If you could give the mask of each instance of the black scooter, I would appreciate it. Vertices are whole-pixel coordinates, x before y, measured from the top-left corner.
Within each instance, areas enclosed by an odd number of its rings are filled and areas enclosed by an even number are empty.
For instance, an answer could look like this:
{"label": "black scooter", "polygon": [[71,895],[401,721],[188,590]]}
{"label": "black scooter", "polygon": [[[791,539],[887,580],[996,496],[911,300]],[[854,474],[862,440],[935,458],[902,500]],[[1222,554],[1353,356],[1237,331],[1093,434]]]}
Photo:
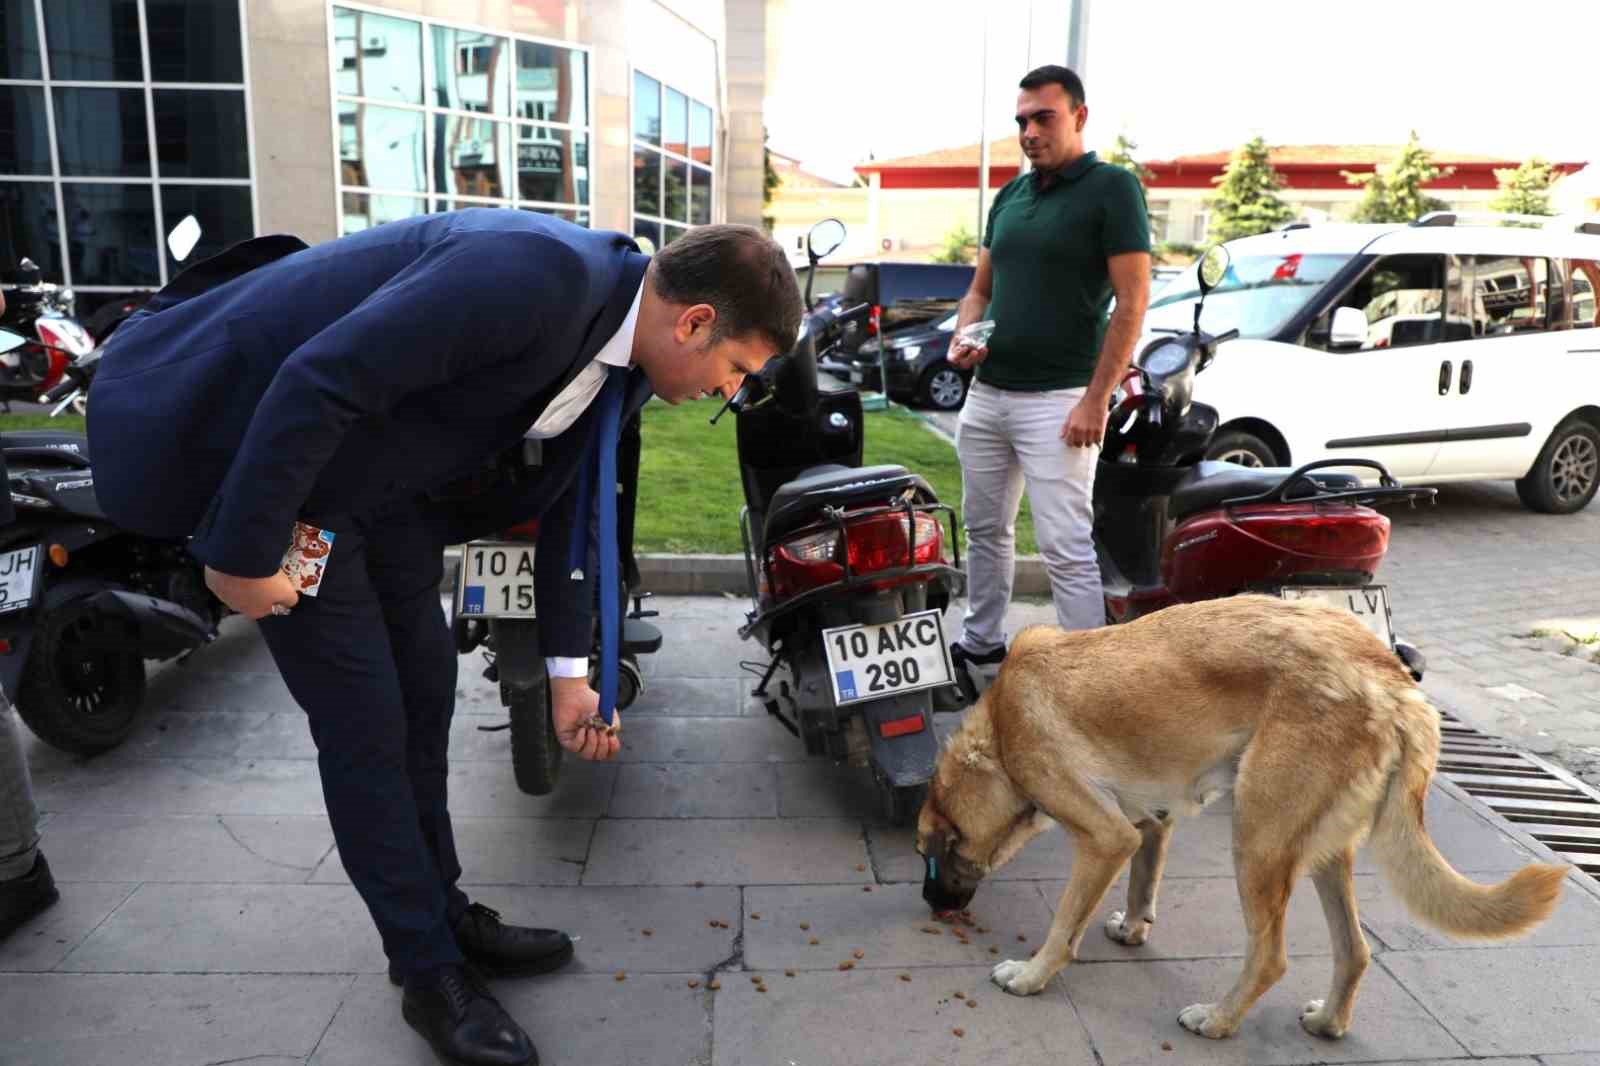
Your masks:
{"label": "black scooter", "polygon": [[[816,343],[848,309],[824,306],[807,315],[795,348],[749,379],[723,409],[736,411],[739,467],[746,503],[740,517],[752,607],[739,635],[759,640],[773,657],[757,690],[768,712],[805,743],[808,752],[870,769],[879,789],[884,816],[897,825],[911,824],[921,807],[937,754],[932,714],[961,707],[941,614],[963,586],[956,518],[923,478],[899,465],[862,466],[864,419],[859,395],[853,388],[819,389]],[[813,228],[807,246],[813,266],[843,242],[844,226],[831,218]],[[768,688],[780,668],[789,673],[773,694]]]}

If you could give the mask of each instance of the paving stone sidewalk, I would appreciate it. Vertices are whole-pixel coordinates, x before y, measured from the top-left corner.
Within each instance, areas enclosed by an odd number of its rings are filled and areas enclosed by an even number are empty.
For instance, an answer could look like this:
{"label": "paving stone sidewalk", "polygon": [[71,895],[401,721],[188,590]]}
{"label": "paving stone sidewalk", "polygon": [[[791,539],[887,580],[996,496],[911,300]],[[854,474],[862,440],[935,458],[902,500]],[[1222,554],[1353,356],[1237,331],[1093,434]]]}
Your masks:
{"label": "paving stone sidewalk", "polygon": [[[1366,860],[1358,871],[1363,921],[1375,953],[1349,1038],[1329,1043],[1305,1035],[1296,1020],[1302,1002],[1324,994],[1331,967],[1326,931],[1310,884],[1299,885],[1289,912],[1290,969],[1231,1042],[1206,1043],[1176,1025],[1179,1007],[1219,997],[1236,975],[1245,939],[1231,876],[1227,810],[1183,822],[1175,838],[1157,936],[1140,950],[1113,945],[1094,924],[1079,960],[1034,999],[1011,998],[986,980],[992,963],[1040,945],[1072,860],[1060,831],[1038,840],[977,897],[971,942],[929,934],[911,833],[879,823],[864,774],[814,760],[748,696],[755,681],[738,666],[758,650],[733,636],[741,604],[715,597],[663,601],[666,648],[648,661],[649,689],[627,719],[623,759],[608,766],[568,763],[556,794],[537,800],[514,788],[506,733],[478,730],[503,718],[494,688],[463,658],[449,787],[469,893],[515,920],[561,926],[581,936],[576,964],[562,974],[494,985],[503,1002],[535,1035],[545,1064],[759,1066],[990,1064],[1480,1063],[1558,1066],[1600,1063],[1600,1013],[1592,975],[1600,965],[1600,894],[1575,873],[1556,917],[1523,943],[1487,948],[1451,943],[1413,925]],[[401,1064],[437,1061],[401,1019],[376,935],[334,852],[307,730],[251,627],[236,621],[201,657],[152,676],[145,725],[122,750],[86,763],[34,744],[30,753],[45,823],[43,845],[61,882],[63,901],[0,945],[0,1063],[84,1066],[215,1066],[222,1063]],[[1485,881],[1533,859],[1537,853],[1456,794],[1437,789],[1429,804],[1432,834],[1455,864]],[[1048,607],[1018,605],[1016,620],[1045,620]]]}

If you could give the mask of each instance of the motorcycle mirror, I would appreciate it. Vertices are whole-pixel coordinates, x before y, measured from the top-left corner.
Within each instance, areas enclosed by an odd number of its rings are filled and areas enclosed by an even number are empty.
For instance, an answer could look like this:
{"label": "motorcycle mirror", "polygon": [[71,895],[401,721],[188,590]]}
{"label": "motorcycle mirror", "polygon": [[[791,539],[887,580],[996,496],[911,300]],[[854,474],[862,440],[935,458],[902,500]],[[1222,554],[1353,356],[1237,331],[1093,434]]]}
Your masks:
{"label": "motorcycle mirror", "polygon": [[201,225],[193,215],[189,215],[180,221],[168,234],[167,243],[169,251],[176,261],[181,262],[188,258],[199,241],[202,233]]}
{"label": "motorcycle mirror", "polygon": [[1198,272],[1200,290],[1203,297],[1221,284],[1231,263],[1231,257],[1225,247],[1219,245],[1210,247],[1201,257]]}
{"label": "motorcycle mirror", "polygon": [[11,351],[27,343],[27,338],[9,330],[0,329],[0,354]]}
{"label": "motorcycle mirror", "polygon": [[807,240],[808,254],[813,263],[833,253],[843,244],[847,233],[846,228],[842,222],[835,218],[829,218],[816,223],[810,230]]}

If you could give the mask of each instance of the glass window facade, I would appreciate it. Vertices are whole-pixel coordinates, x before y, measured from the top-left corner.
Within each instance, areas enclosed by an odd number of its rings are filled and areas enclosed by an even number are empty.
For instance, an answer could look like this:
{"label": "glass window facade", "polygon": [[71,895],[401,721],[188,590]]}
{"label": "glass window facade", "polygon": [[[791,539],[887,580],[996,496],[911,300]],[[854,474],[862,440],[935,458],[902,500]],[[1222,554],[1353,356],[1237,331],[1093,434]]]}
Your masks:
{"label": "glass window facade", "polygon": [[203,257],[254,234],[254,200],[240,0],[0,0],[0,280],[11,283],[22,257],[37,262],[45,279],[77,288],[80,314],[120,293],[163,285],[180,267],[168,259],[162,235],[188,213],[198,216],[204,235],[192,258]]}
{"label": "glass window facade", "polygon": [[339,146],[340,233],[350,233],[404,217],[474,206],[534,209],[587,226],[591,212],[589,56],[586,49],[453,26],[439,21],[334,6],[333,77]]}
{"label": "glass window facade", "polygon": [[712,221],[714,193],[712,142],[715,116],[709,106],[637,70],[633,79],[633,210],[635,238],[661,248],[692,226],[707,224]]}

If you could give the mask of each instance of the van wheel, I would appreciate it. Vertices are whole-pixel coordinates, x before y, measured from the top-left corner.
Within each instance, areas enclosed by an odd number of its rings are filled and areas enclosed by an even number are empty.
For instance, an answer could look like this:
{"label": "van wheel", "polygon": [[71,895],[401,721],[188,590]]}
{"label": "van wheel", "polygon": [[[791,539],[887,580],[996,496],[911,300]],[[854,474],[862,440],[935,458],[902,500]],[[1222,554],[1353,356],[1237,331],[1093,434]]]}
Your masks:
{"label": "van wheel", "polygon": [[968,387],[967,379],[960,371],[948,365],[935,364],[922,378],[919,391],[921,399],[935,409],[946,411],[959,409],[965,401]]}
{"label": "van wheel", "polygon": [[1591,424],[1579,418],[1572,418],[1559,425],[1553,432],[1527,475],[1516,481],[1517,493],[1524,505],[1537,512],[1552,514],[1571,514],[1583,509],[1593,499],[1600,484],[1600,432]]}
{"label": "van wheel", "polygon": [[1231,430],[1215,436],[1204,457],[1209,460],[1230,462],[1247,467],[1255,468],[1273,466],[1277,461],[1272,449],[1258,437],[1243,431]]}

